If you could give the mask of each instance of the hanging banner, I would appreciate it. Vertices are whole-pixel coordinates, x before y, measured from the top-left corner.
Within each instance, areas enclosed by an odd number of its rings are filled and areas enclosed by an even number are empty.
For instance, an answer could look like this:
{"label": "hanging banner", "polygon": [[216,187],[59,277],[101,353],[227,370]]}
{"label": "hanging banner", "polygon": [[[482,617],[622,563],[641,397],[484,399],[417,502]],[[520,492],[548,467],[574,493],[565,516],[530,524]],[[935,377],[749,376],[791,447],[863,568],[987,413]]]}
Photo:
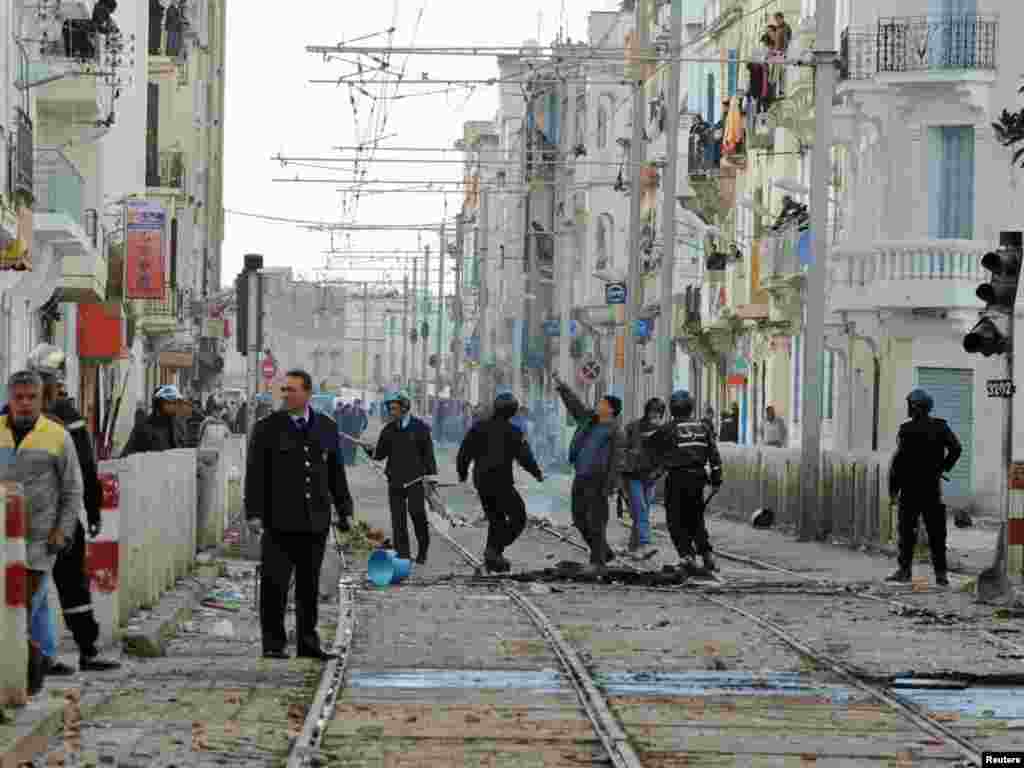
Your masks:
{"label": "hanging banner", "polygon": [[130,201],[126,204],[127,212],[125,296],[130,299],[148,299],[163,300],[165,296],[165,282],[164,233],[166,214],[161,205],[147,201]]}

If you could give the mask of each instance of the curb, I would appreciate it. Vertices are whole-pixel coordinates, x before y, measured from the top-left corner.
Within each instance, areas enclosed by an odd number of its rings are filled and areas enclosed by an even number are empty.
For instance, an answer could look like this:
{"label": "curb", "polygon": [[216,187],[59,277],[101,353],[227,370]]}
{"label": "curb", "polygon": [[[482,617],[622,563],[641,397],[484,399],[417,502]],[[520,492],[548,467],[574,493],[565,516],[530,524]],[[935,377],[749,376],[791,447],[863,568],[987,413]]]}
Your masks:
{"label": "curb", "polygon": [[195,583],[174,588],[163,595],[154,611],[154,615],[133,628],[126,628],[122,635],[122,650],[125,655],[141,658],[152,658],[165,656],[167,642],[176,634],[180,626],[191,619],[193,612],[208,591],[215,586],[219,570],[218,566],[214,565],[197,564],[192,575]]}

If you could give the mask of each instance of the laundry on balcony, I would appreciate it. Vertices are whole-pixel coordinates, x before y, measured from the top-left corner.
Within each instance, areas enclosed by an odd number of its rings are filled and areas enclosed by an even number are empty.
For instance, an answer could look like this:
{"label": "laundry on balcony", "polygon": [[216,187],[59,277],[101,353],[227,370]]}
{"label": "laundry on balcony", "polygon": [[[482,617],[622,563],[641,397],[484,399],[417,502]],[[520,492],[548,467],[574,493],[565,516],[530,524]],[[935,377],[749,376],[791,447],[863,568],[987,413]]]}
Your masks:
{"label": "laundry on balcony", "polygon": [[744,118],[739,97],[733,97],[730,101],[728,112],[725,119],[722,145],[724,154],[728,156],[742,154],[745,150],[745,133]]}

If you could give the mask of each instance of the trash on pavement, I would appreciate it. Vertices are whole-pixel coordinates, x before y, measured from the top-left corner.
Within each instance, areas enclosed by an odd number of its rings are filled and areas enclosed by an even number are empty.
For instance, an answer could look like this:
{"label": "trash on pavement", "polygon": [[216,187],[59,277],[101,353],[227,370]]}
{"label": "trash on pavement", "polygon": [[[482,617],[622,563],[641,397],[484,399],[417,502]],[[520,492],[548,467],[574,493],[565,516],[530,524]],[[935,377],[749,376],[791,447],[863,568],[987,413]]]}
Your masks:
{"label": "trash on pavement", "polygon": [[206,607],[234,612],[240,611],[244,597],[240,592],[234,589],[219,588],[209,591],[200,604]]}
{"label": "trash on pavement", "polygon": [[227,638],[234,637],[235,633],[234,627],[230,620],[222,619],[213,624],[210,630],[210,634],[216,637]]}

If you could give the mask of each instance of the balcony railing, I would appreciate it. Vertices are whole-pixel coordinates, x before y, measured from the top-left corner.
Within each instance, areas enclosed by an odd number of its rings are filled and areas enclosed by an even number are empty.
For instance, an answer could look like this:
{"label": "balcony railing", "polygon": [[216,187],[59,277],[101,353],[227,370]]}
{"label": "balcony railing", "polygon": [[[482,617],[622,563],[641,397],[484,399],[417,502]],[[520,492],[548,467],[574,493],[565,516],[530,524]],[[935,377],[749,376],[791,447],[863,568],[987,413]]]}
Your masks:
{"label": "balcony railing", "polygon": [[971,14],[949,14],[938,16],[906,17],[882,17],[873,31],[850,28],[844,32],[841,42],[841,78],[849,80],[867,79],[878,73],[901,73],[940,70],[969,70],[992,71],[997,67],[998,22],[996,18]]}
{"label": "balcony railing", "polygon": [[9,175],[11,187],[10,191],[16,194],[20,192],[30,195],[34,195],[34,172],[33,129],[32,121],[24,111],[15,107],[15,127]]}
{"label": "balcony railing", "polygon": [[35,163],[34,196],[35,202],[33,209],[38,212],[63,213],[69,216],[80,226],[84,226],[83,217],[83,197],[84,181],[78,170],[59,149],[53,148],[37,149],[34,157]]}
{"label": "balcony railing", "polygon": [[987,273],[981,266],[981,257],[989,249],[985,243],[969,240],[926,240],[922,241],[884,241],[873,243],[870,252],[851,252],[834,261],[833,278],[836,283],[855,286],[869,286],[878,282],[898,280],[962,280],[970,282],[982,282]]}

